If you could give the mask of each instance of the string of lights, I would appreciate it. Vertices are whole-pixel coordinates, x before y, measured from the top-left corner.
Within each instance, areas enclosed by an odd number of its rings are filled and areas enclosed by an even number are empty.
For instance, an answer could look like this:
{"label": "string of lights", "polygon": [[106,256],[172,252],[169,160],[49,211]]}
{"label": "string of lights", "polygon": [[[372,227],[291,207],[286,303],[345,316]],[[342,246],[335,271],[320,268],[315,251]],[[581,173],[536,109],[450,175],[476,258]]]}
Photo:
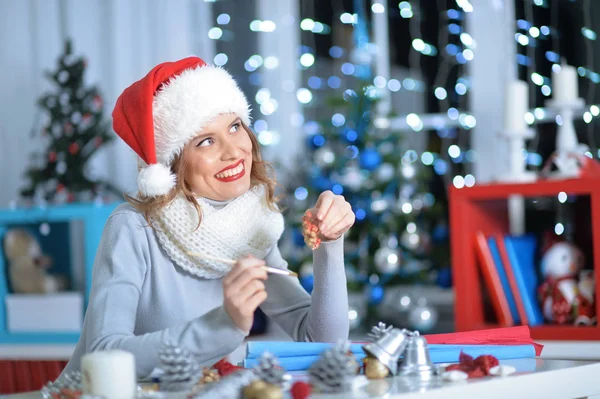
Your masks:
{"label": "string of lights", "polygon": [[[401,90],[422,92],[426,85],[419,77],[421,57],[432,57],[441,53],[440,69],[436,74],[433,94],[440,101],[442,112],[438,114],[410,113],[399,116],[378,117],[374,121],[374,127],[388,131],[392,135],[401,135],[411,132],[434,130],[440,136],[443,146],[439,154],[425,152],[420,157],[422,162],[433,167],[435,172],[443,177],[447,183],[453,182],[457,186],[474,185],[473,175],[453,175],[451,165],[467,165],[474,160],[474,153],[468,149],[468,131],[476,126],[475,117],[463,108],[464,100],[468,91],[469,79],[458,71],[456,82],[449,82],[448,78],[455,68],[463,70],[466,63],[473,59],[475,42],[462,26],[463,14],[472,11],[473,7],[468,0],[456,0],[456,9],[443,9],[444,18],[439,22],[446,25],[440,30],[439,48],[423,39],[421,29],[421,5],[419,1],[399,1],[397,11],[401,18],[408,19],[411,37],[410,70],[414,72],[403,80],[372,76],[374,87],[394,93]],[[357,37],[355,49],[345,49],[333,44],[328,53],[334,61],[344,59],[338,72],[326,77],[319,76],[323,71],[315,69],[316,53],[316,44],[313,38],[317,35],[332,35],[332,26],[308,17],[297,21],[300,31],[312,34],[304,37],[298,56],[297,67],[303,71],[313,70],[304,85],[296,90],[296,98],[305,109],[304,115],[295,116],[296,124],[303,125],[311,120],[307,118],[316,93],[325,88],[339,89],[345,77],[363,77],[369,75],[375,47],[365,34],[368,25],[359,25],[357,13],[342,12],[339,16],[340,22],[354,27]],[[276,113],[279,107],[278,99],[273,96],[269,89],[260,87],[261,69],[279,68],[280,61],[276,55],[254,54],[244,61],[244,68],[249,74],[250,84],[258,87],[254,100],[258,105],[258,112],[253,127],[262,145],[271,146],[280,142],[278,134],[270,130],[265,117]],[[216,16],[215,24],[207,33],[210,39],[218,41],[233,39],[230,28],[231,14],[222,13]],[[277,25],[276,21],[255,19],[251,21],[248,27],[250,31],[260,34],[276,34]],[[231,62],[230,57],[226,52],[217,52],[213,61],[215,65],[224,66]],[[386,7],[383,2],[370,6],[370,12],[381,12],[380,7]],[[309,2],[300,2],[304,10]],[[447,40],[453,34],[458,40]]]}
{"label": "string of lights", "polygon": [[[527,68],[526,78],[534,85],[530,85],[530,110],[525,116],[526,122],[532,126],[553,122],[560,125],[562,121],[560,115],[553,109],[543,106],[545,101],[552,97],[552,86],[551,77],[542,75],[540,65],[536,65],[536,50],[541,47],[540,43],[547,40],[551,41],[551,49],[544,52],[543,59],[550,63],[550,69],[555,72],[559,71],[562,63],[566,62],[561,46],[561,34],[559,26],[561,1],[535,0],[523,0],[524,19],[517,19],[515,39],[519,46],[525,48],[526,54],[517,54],[517,63]],[[586,103],[585,109],[575,112],[575,119],[584,121],[587,125],[586,131],[588,144],[591,149],[587,156],[594,157],[600,157],[600,152],[596,145],[592,121],[600,115],[600,107],[594,103],[597,83],[600,83],[600,74],[594,71],[593,44],[597,37],[597,33],[592,28],[592,12],[590,0],[584,0],[581,8],[583,24],[581,34],[585,50],[585,64],[577,67],[578,75],[586,80],[584,99]],[[542,157],[537,151],[540,144],[539,134],[528,144],[527,155],[527,162],[530,166],[539,167],[542,163]],[[535,20],[536,12],[535,7],[542,9],[549,9],[550,19],[549,24],[536,25]],[[535,95],[536,87],[543,96],[539,100]]]}

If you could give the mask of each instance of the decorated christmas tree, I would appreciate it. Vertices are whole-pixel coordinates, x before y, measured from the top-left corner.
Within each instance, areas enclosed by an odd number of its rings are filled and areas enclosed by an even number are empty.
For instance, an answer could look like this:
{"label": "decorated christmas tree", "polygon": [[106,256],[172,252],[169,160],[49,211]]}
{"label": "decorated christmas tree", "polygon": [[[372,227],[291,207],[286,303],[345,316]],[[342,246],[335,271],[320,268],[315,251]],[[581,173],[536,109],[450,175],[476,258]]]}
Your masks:
{"label": "decorated christmas tree", "polygon": [[53,83],[54,91],[42,95],[38,102],[43,118],[41,137],[46,145],[45,152],[32,154],[32,163],[25,173],[28,183],[21,193],[24,198],[43,201],[70,202],[77,200],[79,194],[86,194],[90,199],[109,186],[91,178],[85,167],[94,153],[104,144],[112,139],[109,127],[103,116],[103,100],[97,87],[84,85],[84,77],[86,69],[86,59],[73,55],[71,43],[67,41],[55,71],[47,73],[47,78]]}
{"label": "decorated christmas tree", "polygon": [[446,266],[449,258],[447,245],[432,245],[432,240],[446,239],[446,223],[442,204],[437,203],[429,187],[432,171],[421,162],[422,154],[404,146],[401,133],[394,133],[374,126],[374,107],[377,101],[377,89],[371,84],[357,80],[356,88],[334,93],[321,108],[328,111],[328,119],[307,122],[304,127],[307,134],[308,155],[298,161],[302,165],[292,176],[287,206],[290,213],[288,217],[294,224],[292,241],[298,247],[286,254],[292,266],[299,269],[303,283],[310,292],[310,282],[312,254],[302,241],[301,226],[303,211],[313,205],[319,193],[327,189],[344,196],[351,205],[356,217],[355,224],[345,236],[345,256],[349,290],[364,291],[370,304],[376,306],[382,299],[386,287],[398,284],[435,283],[439,270]]}

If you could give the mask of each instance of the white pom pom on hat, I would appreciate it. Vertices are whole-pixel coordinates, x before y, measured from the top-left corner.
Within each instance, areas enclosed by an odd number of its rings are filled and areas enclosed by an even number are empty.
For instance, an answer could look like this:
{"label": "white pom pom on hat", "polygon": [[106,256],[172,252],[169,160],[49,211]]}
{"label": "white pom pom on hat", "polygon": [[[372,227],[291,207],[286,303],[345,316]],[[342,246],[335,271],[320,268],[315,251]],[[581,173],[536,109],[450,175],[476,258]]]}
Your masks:
{"label": "white pom pom on hat", "polygon": [[170,169],[162,164],[158,163],[156,164],[152,164],[145,167],[140,170],[137,181],[139,191],[145,195],[145,196],[152,197],[164,195],[176,186],[176,177],[171,173]]}
{"label": "white pom pom on hat", "polygon": [[250,124],[250,109],[246,98],[233,78],[224,69],[208,65],[198,57],[189,57],[178,61],[162,63],[154,67],[145,77],[129,86],[118,98],[113,113],[113,129],[140,157],[148,166],[141,169],[138,176],[138,189],[140,194],[146,197],[155,197],[168,194],[176,185],[176,177],[170,171],[171,163],[189,141],[199,134],[204,126],[220,114],[234,113],[246,124]]}

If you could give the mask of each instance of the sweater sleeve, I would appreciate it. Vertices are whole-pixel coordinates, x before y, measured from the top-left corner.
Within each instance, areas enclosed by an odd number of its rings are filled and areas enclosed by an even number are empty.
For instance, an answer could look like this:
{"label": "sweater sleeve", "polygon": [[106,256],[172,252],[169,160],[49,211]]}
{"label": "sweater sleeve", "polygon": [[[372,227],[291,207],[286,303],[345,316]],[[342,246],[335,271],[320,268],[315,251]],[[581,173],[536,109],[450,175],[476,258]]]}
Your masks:
{"label": "sweater sleeve", "polygon": [[[291,337],[296,341],[335,342],[341,339],[347,339],[349,334],[348,301],[342,237],[336,241],[323,243],[313,253],[314,287],[311,295],[301,286],[298,279],[286,276],[270,274],[266,283],[268,298],[261,306],[262,310],[271,318]],[[280,268],[287,268],[287,263],[282,257],[276,245],[265,259],[267,265]]]}
{"label": "sweater sleeve", "polygon": [[[213,364],[234,350],[242,343],[245,336],[244,332],[237,328],[222,306],[216,308],[201,316],[183,324],[172,326],[163,330],[139,335],[134,333],[138,303],[145,275],[152,262],[149,250],[147,236],[149,229],[131,215],[125,214],[114,214],[108,221],[100,243],[94,265],[92,286],[82,334],[85,344],[82,352],[112,349],[121,349],[133,353],[136,360],[136,370],[139,378],[146,378],[159,364],[159,352],[164,342],[169,341],[189,350],[197,355],[199,361],[204,366]],[[217,345],[215,337],[220,337]]]}

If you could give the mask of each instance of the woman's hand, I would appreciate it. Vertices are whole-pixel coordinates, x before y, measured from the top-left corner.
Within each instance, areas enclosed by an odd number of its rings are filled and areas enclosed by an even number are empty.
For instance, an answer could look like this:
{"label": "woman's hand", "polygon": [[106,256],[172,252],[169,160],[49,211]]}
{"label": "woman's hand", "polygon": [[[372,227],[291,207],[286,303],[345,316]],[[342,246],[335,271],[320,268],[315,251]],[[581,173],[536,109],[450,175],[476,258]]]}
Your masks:
{"label": "woman's hand", "polygon": [[263,260],[248,256],[250,257],[239,260],[223,280],[224,302],[223,307],[238,328],[248,334],[253,324],[255,310],[265,301],[267,295],[263,281],[267,279],[267,271],[262,266],[266,265]]}
{"label": "woman's hand", "polygon": [[330,191],[326,191],[321,193],[314,207],[306,211],[318,225],[319,229],[319,236],[322,241],[332,241],[336,240],[344,234],[354,224],[355,216],[350,205],[342,195],[336,195]]}

